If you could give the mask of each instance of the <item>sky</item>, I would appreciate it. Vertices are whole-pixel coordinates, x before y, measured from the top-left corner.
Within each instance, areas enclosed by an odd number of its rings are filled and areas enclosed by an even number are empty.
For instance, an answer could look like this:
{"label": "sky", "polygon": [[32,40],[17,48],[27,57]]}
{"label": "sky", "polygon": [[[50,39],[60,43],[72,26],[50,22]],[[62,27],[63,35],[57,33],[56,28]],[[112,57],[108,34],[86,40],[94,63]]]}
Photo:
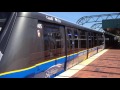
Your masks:
{"label": "sky", "polygon": [[[50,15],[55,16],[61,19],[66,20],[73,23],[76,23],[77,20],[82,17],[85,16],[97,15],[106,14],[117,13],[119,12],[42,12],[47,14]],[[93,23],[89,24],[85,24],[84,26],[90,28],[92,24]]]}

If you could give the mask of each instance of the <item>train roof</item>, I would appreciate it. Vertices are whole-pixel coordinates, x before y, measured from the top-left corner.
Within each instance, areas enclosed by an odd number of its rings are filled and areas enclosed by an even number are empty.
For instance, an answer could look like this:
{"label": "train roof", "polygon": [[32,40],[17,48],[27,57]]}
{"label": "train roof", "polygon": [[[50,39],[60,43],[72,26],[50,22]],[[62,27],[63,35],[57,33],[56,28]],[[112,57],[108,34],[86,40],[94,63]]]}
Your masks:
{"label": "train roof", "polygon": [[32,18],[44,21],[57,24],[63,25],[75,28],[82,29],[82,30],[96,32],[101,33],[103,32],[96,31],[92,29],[84,27],[78,25],[67,21],[53,16],[46,14],[38,12],[18,12],[18,16],[21,17],[25,17]]}

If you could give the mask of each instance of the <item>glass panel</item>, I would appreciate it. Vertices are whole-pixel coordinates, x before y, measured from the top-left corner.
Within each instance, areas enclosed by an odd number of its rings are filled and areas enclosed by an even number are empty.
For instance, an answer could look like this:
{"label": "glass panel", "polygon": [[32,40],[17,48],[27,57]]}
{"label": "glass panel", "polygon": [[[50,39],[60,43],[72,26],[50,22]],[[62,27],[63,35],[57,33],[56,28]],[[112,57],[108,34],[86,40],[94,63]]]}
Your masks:
{"label": "glass panel", "polygon": [[86,32],[85,31],[81,31],[81,39],[80,37],[81,43],[81,50],[86,50],[86,39],[87,41],[86,36]]}
{"label": "glass panel", "polygon": [[0,12],[0,36],[3,31],[2,29],[3,29],[9,18],[11,14],[11,12]]}
{"label": "glass panel", "polygon": [[44,34],[44,49],[45,57],[48,59],[52,59],[57,58],[63,55],[63,54],[65,50],[65,48],[63,52],[63,47],[64,49],[63,45],[62,34],[61,35],[60,27],[54,27],[54,25],[50,26],[47,26],[47,24],[44,28],[43,32]]}
{"label": "glass panel", "polygon": [[73,47],[74,44],[73,37],[72,29],[69,29],[68,27],[67,32],[67,47],[68,45],[67,52],[68,54],[72,54],[73,52],[74,45]]}
{"label": "glass panel", "polygon": [[78,52],[79,51],[79,47],[78,38],[78,31],[76,30],[74,30],[74,40],[75,44],[74,47],[75,45],[74,49],[75,47],[75,52]]}

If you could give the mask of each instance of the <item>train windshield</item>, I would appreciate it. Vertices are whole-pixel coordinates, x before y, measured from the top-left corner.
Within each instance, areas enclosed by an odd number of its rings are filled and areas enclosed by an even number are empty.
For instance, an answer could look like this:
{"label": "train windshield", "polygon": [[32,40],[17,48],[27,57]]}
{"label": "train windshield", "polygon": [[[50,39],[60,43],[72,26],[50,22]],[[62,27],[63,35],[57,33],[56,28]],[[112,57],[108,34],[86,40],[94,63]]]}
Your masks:
{"label": "train windshield", "polygon": [[3,31],[3,27],[4,28],[11,14],[11,12],[0,12],[0,37]]}
{"label": "train windshield", "polygon": [[[6,28],[7,22],[9,21],[10,16],[11,16],[12,12],[0,12],[0,61],[2,57],[3,51],[5,47],[5,44],[7,40],[6,37],[4,38],[4,36],[6,36],[6,31],[7,29],[5,30],[4,28]],[[5,39],[6,39],[6,40]]]}

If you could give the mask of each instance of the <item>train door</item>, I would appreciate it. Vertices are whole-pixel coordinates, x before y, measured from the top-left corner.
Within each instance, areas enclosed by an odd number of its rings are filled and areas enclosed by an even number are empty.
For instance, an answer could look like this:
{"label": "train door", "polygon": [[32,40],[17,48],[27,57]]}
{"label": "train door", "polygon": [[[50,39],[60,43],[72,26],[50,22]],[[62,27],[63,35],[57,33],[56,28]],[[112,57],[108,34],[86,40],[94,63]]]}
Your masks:
{"label": "train door", "polygon": [[98,34],[98,52],[99,52],[104,49],[104,35],[102,34]]}
{"label": "train door", "polygon": [[[79,53],[81,50],[80,51],[81,47],[80,32],[80,30],[74,28],[66,27],[66,38],[67,52],[67,60],[66,69],[68,69],[74,66],[80,62],[81,61],[83,60],[79,58],[78,53],[80,56],[81,53]],[[83,53],[85,52],[81,52]]]}
{"label": "train door", "polygon": [[96,50],[96,53],[98,53],[98,48],[97,45],[98,47],[97,42],[98,42],[97,33],[94,33],[94,46]]}
{"label": "train door", "polygon": [[82,30],[78,30],[78,43],[79,47],[78,45],[78,50],[77,63],[79,63],[86,59],[87,55],[87,51],[86,49],[87,45],[86,47],[87,43],[87,42],[86,38],[85,33],[84,34]]}
{"label": "train door", "polygon": [[[64,71],[64,66],[66,58],[65,53],[65,40],[64,31],[64,27],[62,26],[57,25],[53,24],[46,23],[42,23],[43,25],[43,37],[44,49],[43,54],[44,52],[44,62],[48,62],[42,65],[43,67],[40,66],[38,70],[40,69],[42,69],[42,71],[41,76],[39,75],[41,77],[47,78],[52,77],[50,78],[54,77]],[[40,71],[36,71],[38,72]]]}
{"label": "train door", "polygon": [[66,42],[67,46],[67,58],[66,69],[68,69],[72,67],[74,62],[73,60],[74,58],[74,52],[75,54],[74,49],[74,43],[75,45],[74,38],[74,29],[69,27],[66,27],[66,36],[67,42],[66,40],[67,44]]}
{"label": "train door", "polygon": [[74,34],[73,32],[74,44],[74,53],[73,66],[79,63],[78,53],[79,51],[79,33],[78,29],[75,29],[73,30]]}
{"label": "train door", "polygon": [[89,44],[88,47],[88,58],[92,56],[97,53],[97,47],[95,47],[95,39],[94,41],[95,37],[94,39],[94,33],[93,32],[89,32],[88,36],[88,40]]}
{"label": "train door", "polygon": [[81,56],[82,53],[82,60],[86,60],[88,55],[86,54],[88,54],[87,51],[89,43],[88,42],[88,32],[81,30],[80,36],[81,46],[80,50],[81,50],[79,57],[80,56]]}

